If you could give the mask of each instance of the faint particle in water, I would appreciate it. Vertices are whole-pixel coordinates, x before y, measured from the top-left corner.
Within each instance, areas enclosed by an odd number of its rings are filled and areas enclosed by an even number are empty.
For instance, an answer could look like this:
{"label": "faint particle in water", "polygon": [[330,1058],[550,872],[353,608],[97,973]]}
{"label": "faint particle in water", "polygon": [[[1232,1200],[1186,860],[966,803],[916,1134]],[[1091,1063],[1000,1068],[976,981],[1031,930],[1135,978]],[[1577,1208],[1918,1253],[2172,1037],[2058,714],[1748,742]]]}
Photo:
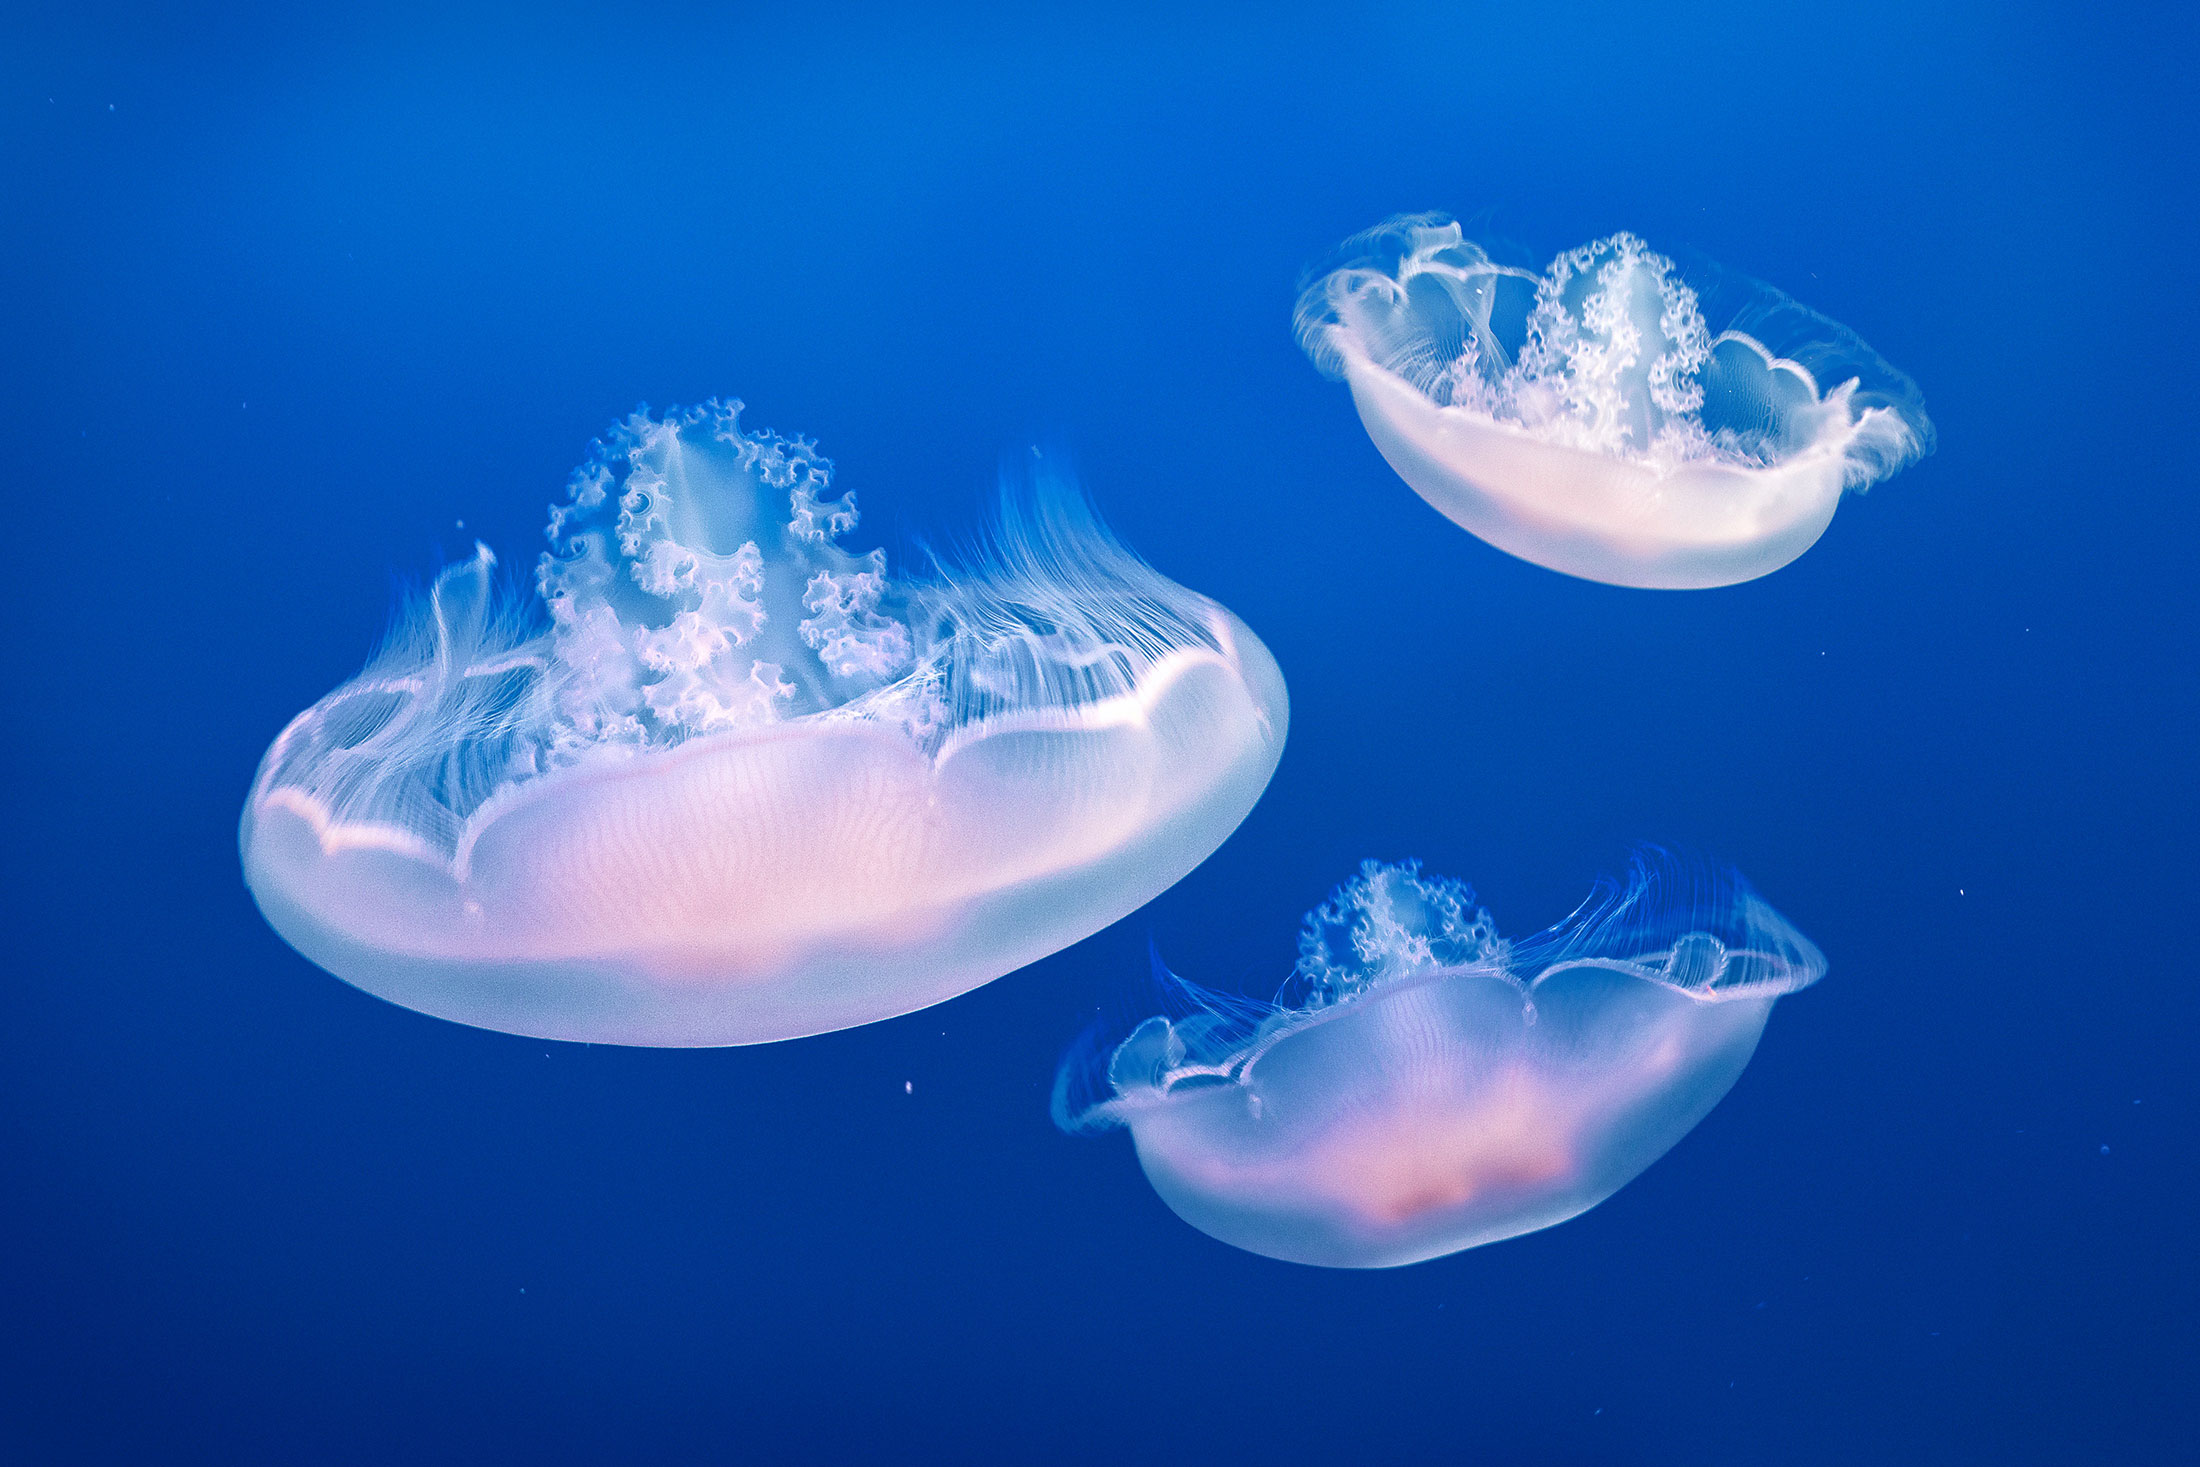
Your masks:
{"label": "faint particle in water", "polygon": [[1624,884],[1606,882],[1566,921],[1528,939],[1506,941],[1463,884],[1422,874],[1417,865],[1368,864],[1305,920],[1298,964],[1275,1003],[1253,1003],[1200,990],[1156,968],[1166,1013],[1144,1020],[1118,1043],[1090,1034],[1064,1058],[1053,1095],[1056,1123],[1073,1132],[1125,1126],[1154,1189],[1182,1219],[1228,1244],[1284,1260],[1330,1266],[1387,1268],[1551,1227],[1596,1205],[1650,1165],[1709,1112],[1747,1065],[1775,1001],[1821,977],[1823,956],[1736,874],[1644,850]]}
{"label": "faint particle in water", "polygon": [[1345,244],[1334,267],[1310,280],[1297,305],[1298,337],[1319,368],[1346,381],[1369,434],[1399,476],[1447,517],[1507,553],[1581,578],[1643,588],[1711,588],[1763,576],[1801,555],[1824,533],[1844,490],[1860,490],[1930,451],[1934,436],[1916,386],[1849,331],[1770,287],[1703,263],[1684,270],[1624,232],[1564,253],[1540,270],[1502,263],[1445,215],[1401,216]]}
{"label": "faint particle in water", "polygon": [[738,404],[716,403],[657,419],[638,413],[601,442],[552,513],[534,599],[499,585],[488,550],[445,571],[363,673],[293,720],[265,756],[240,823],[245,876],[267,919],[303,954],[365,990],[435,1016],[541,1037],[668,1046],[771,1041],[874,1021],[940,1002],[1079,940],[1143,904],[1202,860],[1247,814],[1275,767],[1288,721],[1283,680],[1261,642],[1226,609],[1160,576],[1109,536],[1071,485],[1042,463],[1004,489],[1002,524],[983,553],[912,579],[890,579],[884,552],[845,549],[857,504],[831,492],[829,463],[806,441],[741,429]]}

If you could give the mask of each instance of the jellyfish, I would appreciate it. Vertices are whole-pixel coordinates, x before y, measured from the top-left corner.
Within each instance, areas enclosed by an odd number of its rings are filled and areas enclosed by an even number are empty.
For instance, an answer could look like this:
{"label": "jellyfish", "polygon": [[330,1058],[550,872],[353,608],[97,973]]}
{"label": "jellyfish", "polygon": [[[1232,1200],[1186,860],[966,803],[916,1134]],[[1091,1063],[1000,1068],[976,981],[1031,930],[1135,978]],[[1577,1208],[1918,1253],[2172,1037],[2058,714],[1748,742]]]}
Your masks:
{"label": "jellyfish", "polygon": [[737,401],[663,415],[636,414],[600,442],[552,511],[532,597],[502,582],[486,547],[444,571],[364,671],[289,723],[264,757],[240,821],[248,886],[278,934],[332,974],[408,1008],[482,1027],[547,1038],[680,1046],[770,1042],[885,1019],[946,1000],[1083,938],[1145,903],[1204,859],[1246,816],[1275,768],[1288,723],[1284,682],[1264,645],[1229,610],[1162,577],[1112,539],[1064,476],[1037,462],[979,550],[914,577],[890,578],[884,551],[846,548],[858,508],[809,441],[742,429]]}
{"label": "jellyfish", "polygon": [[1787,565],[1821,537],[1844,490],[1862,490],[1929,451],[1934,437],[1916,386],[1849,331],[1767,286],[1704,263],[1682,270],[1626,232],[1563,253],[1540,272],[1500,263],[1444,215],[1401,216],[1343,246],[1338,267],[1313,279],[1299,298],[1296,321],[1300,342],[1323,371],[1346,380],[1366,429],[1395,472],[1444,516],[1508,554],[1584,579],[1645,588],[1705,588],[1747,581]]}
{"label": "jellyfish", "polygon": [[1464,883],[1423,874],[1417,863],[1369,863],[1304,920],[1297,965],[1275,1003],[1258,1003],[1196,989],[1155,966],[1169,1013],[1145,1019],[1113,1046],[1090,1034],[1064,1060],[1053,1092],[1055,1121],[1072,1133],[1126,1126],[1151,1186],[1179,1217],[1224,1243],[1282,1260],[1334,1267],[1397,1267],[1549,1227],[1595,1206],[1653,1163],[1707,1114],[1741,1075],[1777,998],[1817,981],[1825,966],[1819,951],[1735,874],[1644,850],[1624,884],[1606,880],[1570,918],[1535,937],[1506,941]]}

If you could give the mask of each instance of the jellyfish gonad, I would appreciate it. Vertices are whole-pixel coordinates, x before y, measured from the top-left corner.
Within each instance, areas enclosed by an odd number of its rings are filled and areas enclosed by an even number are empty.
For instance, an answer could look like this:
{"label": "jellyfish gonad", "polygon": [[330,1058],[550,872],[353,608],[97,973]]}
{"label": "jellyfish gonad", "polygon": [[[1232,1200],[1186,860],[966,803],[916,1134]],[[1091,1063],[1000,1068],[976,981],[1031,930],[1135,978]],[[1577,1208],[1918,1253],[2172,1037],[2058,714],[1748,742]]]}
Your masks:
{"label": "jellyfish gonad", "polygon": [[1500,263],[1443,215],[1403,216],[1346,244],[1339,264],[1307,286],[1296,310],[1300,340],[1320,368],[1347,381],[1366,430],[1398,476],[1449,519],[1511,555],[1582,578],[1641,588],[1719,587],[1764,575],[1797,558],[1823,535],[1845,490],[1860,490],[1930,451],[1934,435],[1915,385],[1849,331],[1769,287],[1703,263],[1684,270],[1624,232],[1566,253],[1540,272]]}
{"label": "jellyfish gonad", "polygon": [[1125,1126],[1155,1191],[1182,1219],[1223,1242],[1283,1260],[1342,1268],[1409,1264],[1558,1224],[1602,1202],[1673,1146],[1727,1093],[1751,1057],[1775,1000],[1817,980],[1825,966],[1818,951],[1737,876],[1645,852],[1625,886],[1607,882],[1568,920],[1530,939],[1504,941],[1463,884],[1372,862],[1307,918],[1294,973],[1275,1004],[1230,1000],[1159,973],[1170,1014],[1148,1018],[1112,1047],[1089,1039],[1066,1058],[1055,1088],[1055,1119],[1069,1131]]}
{"label": "jellyfish gonad", "polygon": [[241,820],[244,871],[263,912],[294,947],[341,978],[402,1005],[479,1026],[545,1037],[663,1045],[733,1044],[783,1039],[877,1020],[943,1001],[1081,939],[1146,902],[1206,857],[1246,815],[1276,766],[1288,715],[1281,676],[1261,642],[1226,609],[1165,579],[1114,542],[1075,493],[1039,469],[1036,493],[1005,494],[1002,528],[971,562],[908,581],[889,579],[884,552],[844,549],[857,509],[809,443],[741,429],[734,403],[656,418],[638,414],[602,442],[554,511],[533,598],[501,588],[486,550],[447,571],[365,671],[291,722],[266,755]]}

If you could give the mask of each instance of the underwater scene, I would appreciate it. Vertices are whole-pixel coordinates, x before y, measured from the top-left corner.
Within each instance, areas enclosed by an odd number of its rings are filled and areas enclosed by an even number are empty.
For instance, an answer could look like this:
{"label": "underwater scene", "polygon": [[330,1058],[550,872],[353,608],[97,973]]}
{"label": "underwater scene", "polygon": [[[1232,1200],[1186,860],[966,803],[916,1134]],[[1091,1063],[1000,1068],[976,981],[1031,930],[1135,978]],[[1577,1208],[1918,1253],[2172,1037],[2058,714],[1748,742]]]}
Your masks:
{"label": "underwater scene", "polygon": [[1746,1464],[2189,1463],[2200,1356],[2200,998],[2183,949],[2200,853],[2200,518],[2183,385],[2200,299],[2179,286],[2200,218],[2189,16],[2071,6],[1633,7],[1601,4],[907,9],[867,6],[31,7],[0,26],[0,358],[26,532],[7,715],[0,1460],[34,1463],[1114,1463],[1153,1455],[1281,1463]]}

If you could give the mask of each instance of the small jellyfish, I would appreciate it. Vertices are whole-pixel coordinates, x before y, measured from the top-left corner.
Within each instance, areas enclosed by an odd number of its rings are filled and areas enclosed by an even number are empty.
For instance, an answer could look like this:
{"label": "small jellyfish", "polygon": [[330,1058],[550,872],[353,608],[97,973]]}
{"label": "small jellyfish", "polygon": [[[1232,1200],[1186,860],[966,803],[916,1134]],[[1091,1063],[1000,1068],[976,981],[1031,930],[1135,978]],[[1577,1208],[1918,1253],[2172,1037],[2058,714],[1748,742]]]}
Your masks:
{"label": "small jellyfish", "polygon": [[1817,981],[1823,956],[1733,872],[1696,869],[1660,852],[1643,852],[1624,887],[1606,881],[1567,921],[1528,939],[1505,941],[1464,884],[1372,861],[1305,920],[1297,966],[1276,1003],[1262,1004],[1201,991],[1157,969],[1171,1014],[1147,1019],[1111,1048],[1090,1035],[1065,1059],[1054,1090],[1054,1119],[1071,1132],[1126,1126],[1153,1188],[1182,1219],[1227,1244],[1288,1261],[1344,1268],[1404,1265],[1552,1226],[1595,1206],[1651,1164],[1701,1120],[1741,1075],[1777,998]]}
{"label": "small jellyfish", "polygon": [[1311,280],[1296,307],[1299,339],[1321,370],[1347,381],[1366,429],[1395,472],[1447,518],[1511,555],[1585,579],[1645,588],[1710,588],[1761,577],[1803,554],[1827,528],[1843,490],[1865,488],[1929,451],[1934,437],[1916,386],[1849,331],[1767,286],[1702,263],[1685,272],[1625,232],[1565,253],[1540,272],[1499,263],[1443,215],[1402,216],[1345,244],[1337,267]]}
{"label": "small jellyfish", "polygon": [[445,571],[364,672],[292,721],[265,756],[240,823],[244,872],[264,915],[299,952],[368,992],[443,1018],[538,1037],[659,1045],[720,1045],[780,1040],[879,1020],[943,1001],[1081,939],[1145,903],[1204,859],[1246,816],[1274,770],[1287,727],[1286,689],[1261,641],[1226,609],[1165,579],[1112,540],[1076,493],[1039,464],[1028,492],[1004,492],[1003,526],[969,563],[906,580],[889,578],[884,551],[843,548],[857,517],[854,495],[831,495],[829,463],[807,441],[741,429],[737,402],[652,417],[638,413],[600,442],[552,511],[534,599],[501,587],[487,549]]}

